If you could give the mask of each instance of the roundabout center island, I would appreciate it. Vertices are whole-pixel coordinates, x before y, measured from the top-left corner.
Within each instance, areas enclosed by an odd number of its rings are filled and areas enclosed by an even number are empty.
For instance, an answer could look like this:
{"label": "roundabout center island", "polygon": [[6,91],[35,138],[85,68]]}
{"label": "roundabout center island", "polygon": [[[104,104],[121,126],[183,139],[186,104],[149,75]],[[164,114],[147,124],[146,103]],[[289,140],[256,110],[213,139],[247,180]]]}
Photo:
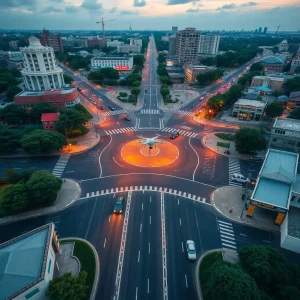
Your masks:
{"label": "roundabout center island", "polygon": [[137,139],[127,143],[122,147],[121,151],[121,155],[124,160],[128,163],[135,166],[142,167],[160,167],[169,165],[176,161],[179,156],[179,151],[177,147],[171,143],[167,141],[163,141],[163,143],[158,144],[154,146],[150,149],[148,145],[144,145],[139,142],[141,141]]}

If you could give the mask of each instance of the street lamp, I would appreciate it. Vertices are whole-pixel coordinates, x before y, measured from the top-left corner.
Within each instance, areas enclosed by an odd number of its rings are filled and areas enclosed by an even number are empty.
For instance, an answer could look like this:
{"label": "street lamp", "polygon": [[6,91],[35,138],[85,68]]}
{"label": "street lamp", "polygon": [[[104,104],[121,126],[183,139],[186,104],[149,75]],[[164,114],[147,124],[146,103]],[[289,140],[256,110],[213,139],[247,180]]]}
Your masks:
{"label": "street lamp", "polygon": [[69,143],[69,151],[71,151],[71,143]]}

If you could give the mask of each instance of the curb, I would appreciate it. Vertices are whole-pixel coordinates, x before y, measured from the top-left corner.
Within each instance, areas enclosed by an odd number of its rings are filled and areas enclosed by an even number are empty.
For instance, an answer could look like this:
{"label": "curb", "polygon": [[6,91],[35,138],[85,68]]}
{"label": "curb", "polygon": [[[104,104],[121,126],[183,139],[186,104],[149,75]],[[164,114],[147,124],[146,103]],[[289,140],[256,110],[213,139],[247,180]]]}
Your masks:
{"label": "curb", "polygon": [[215,252],[222,252],[223,254],[224,249],[222,248],[218,248],[220,249],[216,249],[210,250],[202,254],[200,258],[198,259],[197,264],[195,270],[196,287],[198,299],[200,300],[204,300],[203,297],[202,288],[201,290],[200,275],[200,266],[203,259],[209,254]]}
{"label": "curb", "polygon": [[90,300],[91,300],[95,299],[98,285],[99,281],[100,267],[100,262],[98,254],[94,246],[88,241],[84,239],[73,237],[68,237],[70,238],[65,238],[59,239],[59,241],[74,240],[76,240],[84,242],[90,246],[93,251],[95,258],[96,262],[96,266],[95,275],[93,286],[90,297]]}
{"label": "curb", "polygon": [[[19,218],[18,217],[18,213],[17,215],[13,215],[6,217],[2,217],[5,218],[14,218],[14,219],[6,221],[1,221],[2,218],[0,218],[0,226],[5,225],[16,222],[28,219],[45,215],[49,215],[60,212],[65,210],[75,203],[79,198],[80,200],[81,192],[81,188],[78,182],[74,180],[64,178],[64,180],[74,181],[78,189],[78,193],[76,198],[71,201],[64,207],[63,207],[60,209],[48,212],[35,213],[35,211],[40,210],[38,209],[30,211],[33,213],[29,215]],[[55,208],[55,207],[56,206],[52,207]]]}
{"label": "curb", "polygon": [[225,218],[231,221],[232,222],[255,228],[261,229],[278,233],[279,231],[280,233],[280,228],[279,230],[275,230],[268,228],[267,228],[263,226],[258,226],[251,224],[240,221],[239,221],[235,219],[230,218],[221,212],[217,206],[216,207],[214,199],[215,193],[215,192],[223,188],[224,187],[221,187],[216,189],[211,193],[210,197],[210,201],[212,206],[217,212]]}

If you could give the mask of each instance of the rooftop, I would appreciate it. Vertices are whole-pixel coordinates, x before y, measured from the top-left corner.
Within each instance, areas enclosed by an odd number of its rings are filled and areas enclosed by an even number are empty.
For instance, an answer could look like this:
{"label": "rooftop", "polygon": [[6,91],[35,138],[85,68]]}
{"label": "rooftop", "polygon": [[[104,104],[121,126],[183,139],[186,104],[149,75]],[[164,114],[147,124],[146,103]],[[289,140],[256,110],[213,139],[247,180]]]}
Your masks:
{"label": "rooftop", "polygon": [[185,75],[182,73],[168,73],[168,76],[171,78],[185,78]]}
{"label": "rooftop", "polygon": [[256,76],[252,78],[259,79],[264,79],[262,80],[266,79],[280,81],[284,81],[284,78],[275,77],[271,76]]}
{"label": "rooftop", "polygon": [[266,105],[266,103],[259,101],[255,100],[243,99],[239,99],[235,104],[248,106],[259,107],[264,108]]}
{"label": "rooftop", "polygon": [[49,90],[33,91],[23,91],[16,96],[38,96],[50,94],[66,94],[71,93],[73,92],[75,88],[71,86],[70,87],[61,89],[53,89]]}
{"label": "rooftop", "polygon": [[290,236],[300,239],[300,208],[290,206],[288,214],[288,230],[287,234]]}
{"label": "rooftop", "polygon": [[4,243],[0,245],[0,299],[5,299],[17,293],[22,290],[27,288],[39,280],[44,277],[45,263],[45,259],[47,255],[50,241],[53,223],[43,226]]}
{"label": "rooftop", "polygon": [[283,129],[295,131],[300,131],[300,120],[293,119],[287,118],[281,118],[277,117],[273,126],[273,128]]}
{"label": "rooftop", "polygon": [[16,57],[12,57],[8,59],[8,61],[15,62],[23,62],[24,61],[22,56],[18,56]]}
{"label": "rooftop", "polygon": [[280,57],[274,56],[268,56],[263,58],[259,61],[266,64],[284,64],[284,60]]}
{"label": "rooftop", "polygon": [[59,118],[59,113],[43,113],[41,117],[41,121],[43,122],[44,121],[57,121]]}
{"label": "rooftop", "polygon": [[190,68],[194,70],[198,70],[209,69],[215,69],[215,67],[203,65],[196,65],[188,64],[186,67]]}
{"label": "rooftop", "polygon": [[261,86],[252,86],[248,88],[252,89],[265,92],[269,93],[267,92],[273,92],[271,91],[273,90],[268,87],[263,85]]}
{"label": "rooftop", "polygon": [[108,57],[102,56],[98,56],[91,59],[94,60],[130,60],[134,58],[130,57]]}

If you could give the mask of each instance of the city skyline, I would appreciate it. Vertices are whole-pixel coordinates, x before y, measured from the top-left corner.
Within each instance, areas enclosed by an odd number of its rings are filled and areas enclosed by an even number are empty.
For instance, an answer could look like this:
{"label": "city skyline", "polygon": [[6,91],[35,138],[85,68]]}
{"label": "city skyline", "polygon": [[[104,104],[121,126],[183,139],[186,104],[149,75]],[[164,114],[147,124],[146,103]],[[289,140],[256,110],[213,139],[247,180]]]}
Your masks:
{"label": "city skyline", "polygon": [[279,24],[282,31],[299,30],[297,19],[300,13],[300,6],[298,0],[287,0],[283,6],[281,1],[275,0],[271,3],[267,1],[204,0],[200,1],[184,0],[127,0],[123,1],[73,0],[8,0],[0,3],[0,10],[2,17],[0,24],[0,29],[40,29],[44,27],[54,30],[64,29],[75,30],[81,29],[86,30],[100,29],[96,22],[102,18],[116,20],[107,24],[107,30],[129,29],[130,21],[133,30],[142,30],[146,29],[159,30],[170,29],[173,24],[181,29],[188,27],[195,27],[201,30],[241,30],[253,30],[259,27],[268,27],[269,31],[274,31]]}

